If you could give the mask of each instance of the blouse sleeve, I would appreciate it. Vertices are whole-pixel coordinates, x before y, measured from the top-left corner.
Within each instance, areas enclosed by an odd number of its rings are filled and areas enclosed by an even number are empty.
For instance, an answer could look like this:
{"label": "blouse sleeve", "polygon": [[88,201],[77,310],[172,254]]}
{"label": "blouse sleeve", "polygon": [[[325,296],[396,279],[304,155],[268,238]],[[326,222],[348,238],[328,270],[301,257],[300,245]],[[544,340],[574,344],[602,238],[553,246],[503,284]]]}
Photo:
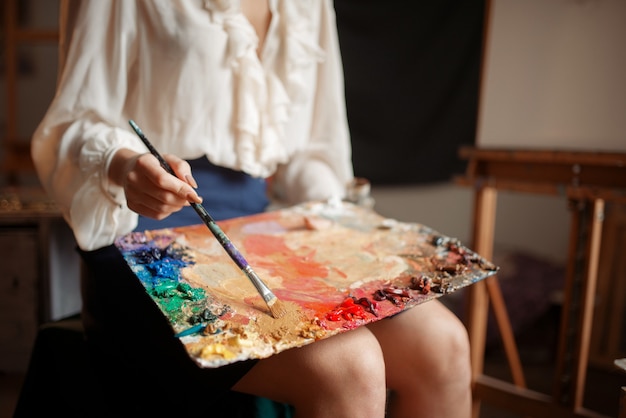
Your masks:
{"label": "blouse sleeve", "polygon": [[307,201],[345,197],[346,186],[353,179],[353,169],[351,159],[351,146],[345,104],[343,69],[339,46],[335,16],[331,1],[322,1],[322,11],[320,16],[319,45],[325,52],[325,58],[319,65],[317,76],[310,136],[308,143],[293,155],[289,162],[278,169],[274,183],[281,199],[291,204]]}
{"label": "blouse sleeve", "polygon": [[65,219],[72,229],[78,244],[83,250],[92,250],[111,244],[117,236],[130,232],[136,225],[137,215],[126,207],[125,197],[121,188],[108,183],[107,171],[111,156],[122,147],[145,153],[143,146],[125,126],[123,116],[129,81],[127,76],[131,71],[135,30],[135,2],[119,0],[111,1],[67,0],[62,2],[62,10],[74,8],[72,13],[61,13],[61,34],[60,63],[57,92],[47,112],[35,132],[32,141],[31,154],[42,185],[60,208]]}

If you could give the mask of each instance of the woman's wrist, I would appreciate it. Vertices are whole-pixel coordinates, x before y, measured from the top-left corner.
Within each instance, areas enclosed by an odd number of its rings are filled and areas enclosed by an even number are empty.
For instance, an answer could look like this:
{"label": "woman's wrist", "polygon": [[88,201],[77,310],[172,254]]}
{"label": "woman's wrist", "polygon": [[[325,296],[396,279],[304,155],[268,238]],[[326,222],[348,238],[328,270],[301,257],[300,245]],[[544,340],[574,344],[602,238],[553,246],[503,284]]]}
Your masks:
{"label": "woman's wrist", "polygon": [[116,151],[112,157],[109,165],[108,174],[109,181],[113,184],[119,186],[123,186],[127,174],[132,168],[136,160],[141,154],[127,148],[121,148]]}

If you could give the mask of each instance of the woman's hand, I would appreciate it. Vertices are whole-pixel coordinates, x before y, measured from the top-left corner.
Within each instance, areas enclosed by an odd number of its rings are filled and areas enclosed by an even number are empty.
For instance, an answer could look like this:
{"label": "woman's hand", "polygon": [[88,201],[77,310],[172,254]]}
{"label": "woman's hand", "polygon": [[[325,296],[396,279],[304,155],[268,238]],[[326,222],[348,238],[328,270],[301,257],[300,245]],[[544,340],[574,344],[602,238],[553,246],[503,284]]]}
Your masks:
{"label": "woman's hand", "polygon": [[161,220],[187,206],[190,202],[199,203],[203,202],[194,189],[197,185],[191,174],[191,168],[187,162],[173,155],[164,155],[164,158],[176,173],[177,177],[171,176],[160,164],[156,158],[149,153],[139,154],[127,149],[120,149],[114,156],[109,169],[109,176],[112,182],[123,187],[128,207],[139,214],[154,219]]}

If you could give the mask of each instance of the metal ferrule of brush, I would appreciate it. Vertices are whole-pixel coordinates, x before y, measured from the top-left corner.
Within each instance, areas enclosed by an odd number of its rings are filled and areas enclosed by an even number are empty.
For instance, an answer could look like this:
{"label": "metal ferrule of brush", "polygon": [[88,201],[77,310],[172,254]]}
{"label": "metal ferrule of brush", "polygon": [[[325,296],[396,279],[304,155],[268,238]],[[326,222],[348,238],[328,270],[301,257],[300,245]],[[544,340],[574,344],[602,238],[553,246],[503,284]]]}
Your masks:
{"label": "metal ferrule of brush", "polygon": [[249,265],[243,268],[243,270],[248,277],[252,282],[265,301],[268,302],[274,298],[273,294],[270,290],[260,278],[252,269]]}

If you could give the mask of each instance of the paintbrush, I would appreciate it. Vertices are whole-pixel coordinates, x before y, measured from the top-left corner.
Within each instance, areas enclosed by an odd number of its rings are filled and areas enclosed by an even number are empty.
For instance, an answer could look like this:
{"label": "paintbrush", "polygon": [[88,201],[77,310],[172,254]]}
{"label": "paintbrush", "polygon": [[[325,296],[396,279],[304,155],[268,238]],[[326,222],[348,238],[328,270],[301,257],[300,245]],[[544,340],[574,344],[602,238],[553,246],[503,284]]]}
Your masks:
{"label": "paintbrush", "polygon": [[[255,272],[235,246],[201,204],[189,202],[191,206],[197,213],[231,258],[249,279],[255,287],[267,305],[271,313],[274,318],[280,318],[286,314],[285,308],[281,302]],[[129,120],[129,123],[135,132],[146,146],[152,155],[156,157],[163,168],[169,173],[174,176],[176,175],[171,167],[149,141],[137,124],[133,120]]]}

